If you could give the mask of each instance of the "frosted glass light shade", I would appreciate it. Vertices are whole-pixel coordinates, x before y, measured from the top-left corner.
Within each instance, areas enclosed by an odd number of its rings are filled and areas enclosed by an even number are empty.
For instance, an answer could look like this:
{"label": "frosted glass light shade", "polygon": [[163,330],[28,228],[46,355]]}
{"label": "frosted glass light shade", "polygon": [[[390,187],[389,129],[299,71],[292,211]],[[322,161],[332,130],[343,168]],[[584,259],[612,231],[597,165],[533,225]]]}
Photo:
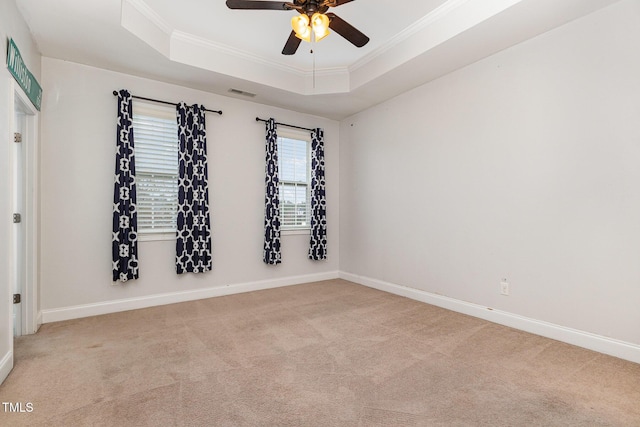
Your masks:
{"label": "frosted glass light shade", "polygon": [[294,32],[299,36],[304,34],[309,28],[309,17],[305,14],[301,14],[294,16],[291,20],[291,25]]}
{"label": "frosted glass light shade", "polygon": [[326,15],[316,12],[311,19],[311,23],[315,36],[315,41],[319,41],[326,37],[329,33],[328,27],[330,22],[328,17]]}

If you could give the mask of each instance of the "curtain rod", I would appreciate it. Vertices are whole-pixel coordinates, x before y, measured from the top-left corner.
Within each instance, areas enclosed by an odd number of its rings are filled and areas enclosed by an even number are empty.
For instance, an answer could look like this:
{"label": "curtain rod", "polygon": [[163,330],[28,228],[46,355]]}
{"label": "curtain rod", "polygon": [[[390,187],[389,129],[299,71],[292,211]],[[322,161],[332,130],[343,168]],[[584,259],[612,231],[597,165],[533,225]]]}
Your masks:
{"label": "curtain rod", "polygon": [[[311,132],[315,130],[303,127],[281,123],[276,122],[275,124],[278,125],[280,125],[288,127],[293,128],[310,131]],[[258,117],[256,117],[256,121],[267,122],[269,121]]]}
{"label": "curtain rod", "polygon": [[[132,98],[143,100],[160,103],[164,104],[169,105],[177,106],[178,104],[166,101],[149,98],[138,96],[132,95]],[[205,111],[210,112],[216,113],[220,115],[222,115],[222,111],[206,109],[205,107]],[[112,95],[117,96],[118,92],[114,90]]]}

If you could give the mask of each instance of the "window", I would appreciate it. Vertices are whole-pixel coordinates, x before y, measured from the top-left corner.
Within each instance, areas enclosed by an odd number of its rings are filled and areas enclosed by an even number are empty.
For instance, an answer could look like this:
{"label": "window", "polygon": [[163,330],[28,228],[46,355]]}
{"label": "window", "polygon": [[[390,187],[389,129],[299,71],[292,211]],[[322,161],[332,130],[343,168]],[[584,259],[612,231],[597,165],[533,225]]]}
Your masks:
{"label": "window", "polygon": [[281,223],[282,230],[299,230],[310,229],[310,135],[304,132],[284,131],[278,131],[279,188]]}
{"label": "window", "polygon": [[133,106],[133,118],[137,196],[137,217],[139,234],[146,235],[147,239],[160,238],[175,238],[178,194],[178,132],[175,108],[140,102],[135,102]]}

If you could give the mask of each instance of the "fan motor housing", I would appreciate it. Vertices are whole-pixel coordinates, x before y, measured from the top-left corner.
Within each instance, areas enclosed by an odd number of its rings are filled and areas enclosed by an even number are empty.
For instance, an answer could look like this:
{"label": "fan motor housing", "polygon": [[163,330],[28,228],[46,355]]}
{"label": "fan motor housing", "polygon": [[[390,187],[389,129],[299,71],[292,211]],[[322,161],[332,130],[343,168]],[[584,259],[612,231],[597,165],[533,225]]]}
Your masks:
{"label": "fan motor housing", "polygon": [[300,13],[304,13],[310,16],[319,11],[318,2],[315,0],[307,0],[303,5],[304,12],[301,11]]}

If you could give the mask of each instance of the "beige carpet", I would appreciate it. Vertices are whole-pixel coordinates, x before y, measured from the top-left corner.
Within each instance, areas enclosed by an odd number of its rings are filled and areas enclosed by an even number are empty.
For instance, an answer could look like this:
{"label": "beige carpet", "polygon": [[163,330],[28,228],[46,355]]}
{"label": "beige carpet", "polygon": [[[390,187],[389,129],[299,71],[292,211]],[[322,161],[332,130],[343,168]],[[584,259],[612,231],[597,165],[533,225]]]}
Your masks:
{"label": "beige carpet", "polygon": [[39,333],[15,340],[15,368],[0,389],[1,402],[32,402],[32,413],[5,413],[0,406],[0,426],[38,425],[67,426],[566,426],[640,426],[640,365],[635,364],[340,280],[334,280],[43,325]]}

